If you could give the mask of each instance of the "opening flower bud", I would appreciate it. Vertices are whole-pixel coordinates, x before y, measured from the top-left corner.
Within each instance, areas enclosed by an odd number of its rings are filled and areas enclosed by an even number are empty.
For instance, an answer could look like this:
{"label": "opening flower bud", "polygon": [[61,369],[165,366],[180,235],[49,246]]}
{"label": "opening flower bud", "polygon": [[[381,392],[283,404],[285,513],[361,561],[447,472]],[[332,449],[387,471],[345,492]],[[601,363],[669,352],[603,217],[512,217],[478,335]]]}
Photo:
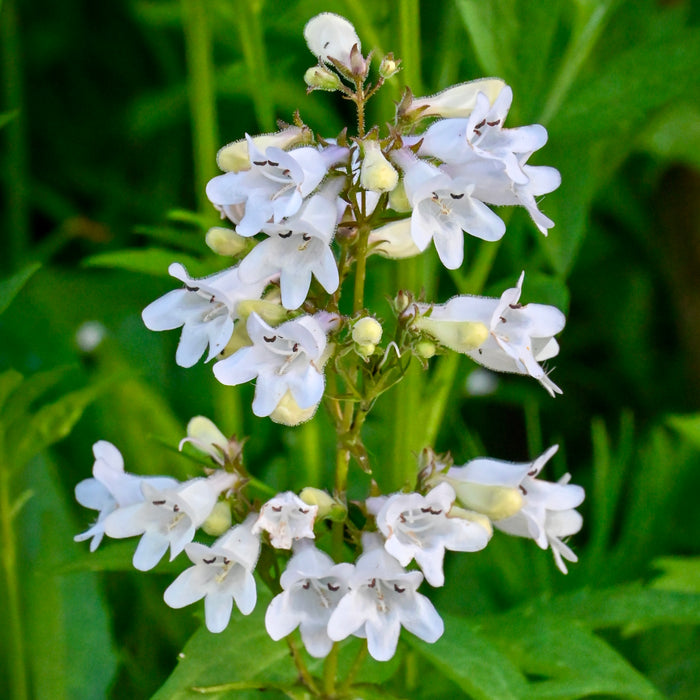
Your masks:
{"label": "opening flower bud", "polygon": [[391,259],[401,259],[413,257],[420,254],[421,250],[417,247],[411,235],[411,219],[405,219],[392,222],[372,231],[369,236],[368,241],[374,252]]}
{"label": "opening flower bud", "polygon": [[477,95],[482,93],[493,103],[505,84],[503,80],[496,78],[484,78],[452,86],[434,95],[412,99],[410,103],[404,107],[406,116],[416,114],[416,118],[431,116],[436,116],[444,118],[464,118],[469,116],[475,107]]}
{"label": "opening flower bud", "polygon": [[415,320],[415,327],[431,335],[443,345],[457,352],[463,353],[477,348],[482,345],[489,335],[489,328],[481,322],[463,321],[448,321],[434,319],[424,316]]}
{"label": "opening flower bud", "polygon": [[228,530],[232,524],[232,519],[230,507],[225,501],[218,501],[202,525],[202,529],[210,536],[218,537]]}
{"label": "opening flower bud", "polygon": [[352,331],[352,335],[353,341],[359,345],[365,345],[369,344],[376,345],[381,341],[383,330],[381,324],[375,319],[371,317],[365,317],[358,320],[354,325]]}
{"label": "opening flower bud", "polygon": [[388,192],[394,189],[398,182],[398,173],[396,170],[386,158],[382,152],[379,142],[374,140],[368,140],[363,143],[364,153],[360,174],[360,184],[364,189],[376,192]]}
{"label": "opening flower bud", "polygon": [[312,487],[305,487],[298,496],[307,504],[318,507],[317,518],[329,518],[333,520],[338,518],[343,519],[347,511],[342,504],[337,501],[325,491]]}
{"label": "opening flower bud", "polygon": [[453,486],[458,501],[467,508],[482,514],[495,521],[509,517],[517,513],[523,505],[523,498],[518,489],[512,487],[488,485],[462,481],[446,477],[445,480]]}
{"label": "opening flower bud", "polygon": [[390,78],[400,70],[400,60],[394,59],[393,53],[388,53],[380,63],[379,72],[382,77],[386,79]]}
{"label": "opening flower bud", "polygon": [[341,85],[339,77],[334,73],[320,66],[313,66],[306,71],[304,75],[304,80],[311,89],[318,89],[328,91],[336,91]]}
{"label": "opening flower bud", "polygon": [[248,244],[247,239],[239,235],[233,230],[223,227],[212,227],[206,234],[205,241],[208,247],[214,252],[223,256],[235,256],[243,252],[246,248]]}

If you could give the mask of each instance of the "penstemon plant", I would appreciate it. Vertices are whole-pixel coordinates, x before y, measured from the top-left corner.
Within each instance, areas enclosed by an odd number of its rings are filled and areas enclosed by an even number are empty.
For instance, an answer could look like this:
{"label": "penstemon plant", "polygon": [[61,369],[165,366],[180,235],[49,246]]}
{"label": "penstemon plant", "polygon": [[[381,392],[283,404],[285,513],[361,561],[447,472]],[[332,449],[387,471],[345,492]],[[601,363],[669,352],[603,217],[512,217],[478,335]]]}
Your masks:
{"label": "penstemon plant", "polygon": [[[371,84],[372,52],[364,56],[354,27],[341,16],[324,12],[309,21],[303,34],[318,63],[304,75],[310,90],[338,92],[355,106],[357,123],[334,137],[314,134],[298,115],[276,133],[244,137],[219,150],[217,163],[225,173],[210,180],[206,192],[211,203],[233,226],[210,229],[205,242],[214,252],[240,262],[210,277],[195,280],[179,262],[168,271],[184,285],[151,303],[142,313],[146,327],[158,331],[182,328],[175,362],[190,368],[206,353],[218,382],[229,387],[255,380],[252,414],[290,427],[312,420],[322,403],[335,428],[336,455],[334,483],[310,483],[299,493],[278,493],[254,478],[243,463],[244,438],[227,436],[207,417],[192,417],[179,449],[188,443],[212,464],[201,476],[181,483],[168,476],[142,477],[126,472],[119,449],[106,441],[95,442],[93,476],[76,486],[77,501],[99,513],[97,521],[75,540],[89,540],[93,552],[104,537],[141,537],[132,560],[138,570],[152,570],[169,550],[171,560],[184,551],[191,563],[164,591],[165,603],[176,609],[204,600],[205,623],[210,633],[220,633],[230,624],[234,605],[243,616],[256,609],[258,578],[274,595],[265,614],[265,627],[272,640],[287,638],[305,693],[332,698],[352,691],[353,671],[338,670],[338,645],[351,635],[366,639],[366,651],[378,662],[394,657],[402,628],[430,644],[445,632],[441,616],[420,586],[443,587],[445,551],[475,552],[487,547],[494,530],[531,539],[542,549],[550,548],[560,571],[578,558],[564,540],[580,530],[583,488],[570,484],[568,474],[554,484],[538,477],[558,447],[552,446],[532,462],[514,463],[483,457],[455,467],[451,456],[423,446],[403,490],[383,493],[374,480],[362,500],[350,499],[351,461],[370,474],[381,472],[364,443],[363,428],[379,397],[403,380],[410,364],[437,362],[448,352],[462,353],[489,370],[533,376],[552,397],[561,392],[542,363],[558,354],[557,334],[564,328],[565,316],[553,306],[520,303],[525,273],[498,298],[458,295],[443,303],[422,298],[420,290],[394,290],[391,318],[382,319],[365,304],[365,288],[374,256],[396,259],[418,256],[433,244],[441,263],[451,271],[464,266],[464,233],[492,243],[504,235],[507,227],[491,206],[523,206],[543,235],[555,224],[538,209],[536,198],[557,189],[561,177],[553,167],[527,165],[530,155],[545,144],[548,134],[540,124],[507,129],[504,124],[514,95],[501,79],[489,78],[456,85],[432,96],[417,98],[406,88],[392,123],[383,128],[366,124],[366,104],[401,68],[401,61],[387,54]],[[323,679],[316,678],[290,635],[298,628],[308,655],[326,660]],[[200,528],[210,544],[193,541]]]}

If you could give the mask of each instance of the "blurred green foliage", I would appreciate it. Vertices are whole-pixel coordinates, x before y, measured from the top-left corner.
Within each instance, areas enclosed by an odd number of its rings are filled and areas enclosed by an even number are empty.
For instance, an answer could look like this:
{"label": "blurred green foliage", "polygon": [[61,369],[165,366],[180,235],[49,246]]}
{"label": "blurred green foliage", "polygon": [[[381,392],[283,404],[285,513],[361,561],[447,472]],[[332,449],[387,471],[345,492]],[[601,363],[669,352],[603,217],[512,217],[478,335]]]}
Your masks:
{"label": "blurred green foliage", "polygon": [[[568,312],[555,376],[565,395],[553,401],[532,380],[506,375],[488,398],[468,395],[465,382],[474,365],[460,357],[444,375],[432,369],[415,394],[444,383],[445,412],[434,423],[436,450],[451,450],[458,464],[480,454],[523,461],[554,441],[561,444],[550,478],[568,471],[587,488],[584,531],[573,540],[580,560],[564,578],[532,543],[496,536],[486,552],[448,558],[447,586],[431,596],[446,615],[447,633],[434,647],[411,640],[383,691],[360,689],[364,697],[578,698],[592,695],[692,699],[700,686],[698,561],[700,461],[700,5],[692,0],[459,0],[434,3],[208,0],[129,0],[107,3],[4,0],[0,10],[0,202],[3,254],[0,258],[0,452],[4,514],[2,599],[16,602],[0,608],[0,630],[22,629],[21,646],[13,633],[0,636],[0,695],[6,696],[14,673],[25,673],[33,696],[52,698],[149,697],[167,680],[185,643],[187,656],[157,697],[193,697],[188,686],[249,681],[274,659],[273,681],[295,677],[286,647],[261,634],[264,605],[217,637],[199,629],[191,610],[170,611],[161,598],[173,565],[146,576],[130,569],[131,546],[110,542],[92,556],[71,540],[90,516],[73,502],[73,485],[90,474],[92,442],[108,438],[122,450],[128,471],[186,477],[196,471],[189,460],[173,451],[190,416],[202,413],[230,432],[252,436],[245,448],[250,471],[280,489],[329,484],[334,439],[323,417],[299,429],[279,429],[250,415],[251,390],[218,387],[208,366],[184,370],[173,363],[177,334],[150,334],[140,322],[140,309],[172,287],[165,275],[169,261],[186,261],[191,272],[202,275],[223,265],[206,251],[201,234],[216,218],[203,200],[203,183],[216,172],[213,147],[291,120],[295,108],[312,128],[332,137],[352,115],[345,104],[322,92],[306,96],[301,76],[312,61],[301,36],[304,22],[327,9],[347,15],[368,48],[418,60],[397,77],[430,94],[454,82],[498,74],[515,88],[509,125],[542,121],[551,138],[537,159],[560,169],[564,184],[540,205],[557,223],[547,241],[540,236],[521,211],[515,212],[493,262],[479,258],[480,242],[467,241],[467,265],[482,260],[486,293],[498,294],[526,269],[524,300],[556,304]],[[435,260],[426,254],[417,282],[442,300],[478,286],[474,276],[436,274]],[[366,427],[375,464],[389,457],[386,427],[411,428],[381,403]],[[392,265],[372,260],[368,305],[388,315],[385,298],[397,289]],[[80,349],[76,333],[87,320],[103,324],[105,339],[93,350]],[[391,120],[398,83],[372,104],[371,120]],[[384,682],[375,665],[363,665],[366,682]],[[246,697],[232,686],[213,697]]]}

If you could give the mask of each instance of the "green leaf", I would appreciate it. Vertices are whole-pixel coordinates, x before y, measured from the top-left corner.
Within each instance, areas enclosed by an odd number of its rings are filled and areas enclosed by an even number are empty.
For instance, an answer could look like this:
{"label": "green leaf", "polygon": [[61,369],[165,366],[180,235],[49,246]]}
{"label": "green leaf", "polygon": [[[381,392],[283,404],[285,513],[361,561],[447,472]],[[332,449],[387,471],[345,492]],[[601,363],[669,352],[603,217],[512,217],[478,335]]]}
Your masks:
{"label": "green leaf", "polygon": [[700,557],[662,557],[653,562],[654,567],[663,571],[662,575],[653,581],[651,585],[655,589],[688,593],[700,594]]}
{"label": "green leaf", "polygon": [[[152,700],[187,700],[203,697],[191,688],[209,688],[219,686],[225,688],[227,684],[261,682],[275,686],[281,684],[294,685],[297,673],[285,642],[274,642],[267,634],[264,623],[264,615],[271,596],[259,589],[256,608],[251,615],[244,617],[235,608],[228,626],[221,634],[212,634],[203,626],[191,638],[180,655],[177,667],[166,682],[154,696]],[[265,697],[259,690],[236,690],[234,695],[232,691],[223,689],[206,695],[211,698],[237,697],[242,700]],[[281,697],[278,691],[272,697]]]}
{"label": "green leaf", "polygon": [[666,422],[670,427],[676,431],[683,437],[696,447],[700,449],[700,413],[694,413],[696,414],[678,415],[669,416]]}
{"label": "green leaf", "polygon": [[527,684],[525,678],[513,664],[510,659],[480,633],[479,626],[468,620],[454,616],[442,614],[445,624],[445,633],[435,644],[428,644],[411,635],[405,634],[405,641],[441,672],[474,698],[486,700],[497,698],[504,700],[523,698]]}
{"label": "green leaf", "polygon": [[0,281],[0,315],[4,312],[18,293],[26,283],[40,267],[40,263],[31,263],[11,277]]}
{"label": "green leaf", "polygon": [[21,384],[23,380],[23,376],[18,372],[12,369],[9,369],[0,374],[0,411],[4,408],[6,401]]}
{"label": "green leaf", "polygon": [[83,261],[83,265],[89,267],[117,268],[151,275],[169,277],[168,269],[169,265],[176,261],[184,265],[193,277],[204,276],[210,273],[211,269],[201,261],[184,253],[161,248],[139,248],[137,249],[127,249],[111,252],[107,252],[92,256]]}
{"label": "green leaf", "polygon": [[22,425],[12,431],[8,436],[8,445],[13,447],[13,463],[16,470],[27,463],[31,458],[47,447],[68,435],[87,407],[105,388],[101,383],[90,387],[70,392],[54,402],[43,406]]}
{"label": "green leaf", "polygon": [[22,474],[23,486],[34,490],[34,495],[17,518],[17,530],[23,540],[18,544],[21,555],[27,636],[27,647],[35,697],[56,700],[97,700],[107,697],[117,667],[117,658],[111,636],[107,607],[99,588],[97,575],[85,572],[61,575],[55,566],[56,560],[72,549],[77,556],[79,550],[70,546],[76,528],[70,517],[56,471],[46,457],[31,461]]}

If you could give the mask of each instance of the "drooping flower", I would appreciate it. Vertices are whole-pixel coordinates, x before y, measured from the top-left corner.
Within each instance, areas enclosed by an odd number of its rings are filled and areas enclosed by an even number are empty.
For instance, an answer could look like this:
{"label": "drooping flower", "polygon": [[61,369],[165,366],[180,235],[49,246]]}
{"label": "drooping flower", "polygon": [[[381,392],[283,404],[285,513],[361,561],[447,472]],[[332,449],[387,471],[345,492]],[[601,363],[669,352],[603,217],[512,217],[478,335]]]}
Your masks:
{"label": "drooping flower", "polygon": [[331,615],[328,624],[328,636],[335,641],[339,641],[352,634],[367,638],[369,654],[378,661],[388,661],[396,651],[401,626],[425,641],[434,643],[444,632],[444,624],[431,602],[416,591],[424,576],[418,571],[407,572],[383,547],[377,534],[365,533],[363,537],[364,552],[356,562],[355,569],[349,581],[350,590],[341,600]]}
{"label": "drooping flower", "polygon": [[307,540],[302,540],[294,546],[295,554],[289,561],[279,581],[284,591],[274,598],[266,611],[265,623],[269,636],[276,641],[283,638],[299,627],[303,643],[310,655],[319,658],[325,657],[331,650],[333,642],[327,632],[328,622],[338,603],[348,590],[348,581],[354,569],[353,565],[346,563],[335,564],[330,556],[319,550]]}
{"label": "drooping flower", "polygon": [[254,534],[264,531],[269,534],[272,546],[279,549],[291,549],[293,542],[305,538],[314,539],[313,525],[318,511],[318,506],[305,503],[295,494],[289,491],[280,494],[265,503],[262,507],[253,528]]}
{"label": "drooping flower", "polygon": [[254,345],[244,347],[214,365],[214,374],[221,383],[228,385],[238,385],[257,377],[254,400],[252,406],[255,416],[269,416],[286,393],[290,392],[299,408],[304,409],[317,405],[322,398],[325,382],[322,370],[323,356],[327,344],[325,327],[315,316],[302,316],[286,322],[275,328],[271,327],[254,312],[248,317],[247,332]]}
{"label": "drooping flower", "polygon": [[176,363],[184,368],[193,366],[209,346],[208,362],[225,347],[233,332],[237,304],[243,300],[259,299],[269,280],[257,280],[249,285],[240,280],[238,268],[234,267],[202,279],[191,278],[180,263],[172,263],[169,268],[169,273],[184,283],[184,288],[171,291],[148,305],[142,312],[143,321],[150,330],[159,331],[183,328],[176,354]]}
{"label": "drooping flower", "polygon": [[447,481],[455,490],[458,500],[468,508],[484,513],[493,520],[495,527],[510,534],[531,538],[544,550],[551,546],[558,568],[565,574],[567,569],[562,559],[577,561],[576,555],[561,539],[579,531],[583,522],[580,514],[574,510],[584,500],[585,492],[580,486],[569,484],[570,475],[566,475],[558,482],[554,483],[536,479],[541,470],[558,449],[557,445],[551,447],[531,463],[513,463],[487,458],[475,459],[460,467],[451,467],[445,475],[438,475],[436,479]]}
{"label": "drooping flower", "polygon": [[441,262],[449,269],[456,269],[462,264],[464,256],[464,232],[487,241],[499,240],[505,232],[505,223],[482,202],[473,197],[474,184],[467,179],[459,177],[454,178],[443,170],[423,160],[417,159],[407,152],[395,151],[393,156],[404,170],[404,185],[407,197],[413,208],[411,219],[411,235],[417,247],[423,252],[433,240]]}
{"label": "drooping flower", "polygon": [[109,537],[122,538],[142,535],[133,558],[134,567],[145,572],[154,567],[170,547],[170,560],[174,559],[194,537],[195,531],[206,519],[214,507],[221,492],[233,486],[235,482],[235,475],[222,471],[217,471],[207,478],[196,478],[170,488],[159,489],[144,481],[141,485],[143,497],[142,502],[119,508],[106,517],[103,530]]}
{"label": "drooping flower", "polygon": [[492,533],[488,520],[469,520],[458,517],[449,517],[455,498],[455,492],[449,484],[442,482],[424,496],[418,493],[397,493],[372,504],[373,499],[368,499],[368,507],[371,513],[379,506],[375,513],[377,526],[386,538],[384,545],[387,552],[397,559],[402,566],[407,566],[412,559],[416,560],[429,584],[433,586],[444,586],[443,562],[445,550],[469,552],[481,550],[487,545]]}
{"label": "drooping flower", "polygon": [[194,543],[188,544],[184,550],[194,565],[180,574],[164,592],[164,600],[170,607],[181,608],[205,598],[205,620],[208,631],[219,634],[228,625],[234,601],[242,614],[247,615],[253,611],[257,600],[256,584],[253,574],[260,552],[260,539],[250,531],[256,515],[251,513],[245,522],[232,528],[210,546]]}
{"label": "drooping flower", "polygon": [[239,265],[241,279],[247,282],[258,282],[279,274],[282,304],[287,309],[293,310],[301,306],[307,296],[313,274],[328,293],[336,292],[339,282],[339,272],[330,245],[336,225],[337,215],[335,202],[321,194],[311,196],[295,215],[278,223],[266,223],[262,229],[269,237],[258,244]]}
{"label": "drooping flower", "polygon": [[93,452],[95,459],[93,467],[93,476],[78,483],[75,488],[76,501],[85,507],[99,511],[97,521],[86,531],[74,537],[75,542],[90,539],[90,551],[96,551],[104,535],[104,519],[118,508],[124,507],[143,501],[141,483],[146,482],[154,489],[167,489],[176,486],[178,481],[170,477],[142,477],[124,472],[124,464],[122,454],[112,443],[102,440],[93,444]]}
{"label": "drooping flower", "polygon": [[565,324],[565,315],[553,306],[537,304],[523,305],[519,303],[524,275],[523,271],[516,287],[505,290],[499,299],[465,295],[455,297],[441,305],[415,304],[421,313],[426,313],[432,308],[429,318],[432,324],[424,329],[437,339],[441,340],[441,324],[448,335],[452,332],[452,324],[467,322],[484,324],[488,329],[485,340],[476,347],[461,350],[478,363],[494,371],[528,374],[538,380],[552,396],[562,392],[538,363],[558,355],[559,347],[553,336],[561,331]]}

